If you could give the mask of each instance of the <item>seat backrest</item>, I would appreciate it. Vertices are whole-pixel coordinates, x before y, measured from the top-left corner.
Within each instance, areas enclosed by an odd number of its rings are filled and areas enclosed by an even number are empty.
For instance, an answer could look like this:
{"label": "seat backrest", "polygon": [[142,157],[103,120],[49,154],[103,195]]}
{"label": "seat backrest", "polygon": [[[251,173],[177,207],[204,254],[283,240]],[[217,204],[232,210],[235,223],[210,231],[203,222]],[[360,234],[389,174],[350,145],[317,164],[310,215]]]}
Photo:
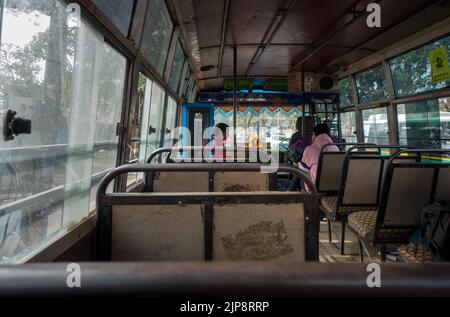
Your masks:
{"label": "seat backrest", "polygon": [[449,168],[441,167],[439,171],[439,176],[436,188],[436,192],[435,199],[450,201],[450,165],[447,167]]}
{"label": "seat backrest", "polygon": [[269,174],[253,173],[216,172],[214,175],[214,192],[240,192],[263,191],[269,191]]}
{"label": "seat backrest", "polygon": [[387,227],[417,227],[420,222],[420,217],[422,208],[428,205],[432,202],[433,190],[433,185],[435,177],[435,169],[433,166],[421,164],[405,164],[401,163],[393,166],[392,174],[387,176],[387,182],[385,182],[383,190],[383,204],[380,209],[382,226]]}
{"label": "seat backrest", "polygon": [[205,192],[209,191],[209,172],[186,172],[182,173],[176,172],[159,172],[153,174],[153,192]]}
{"label": "seat backrest", "polygon": [[110,238],[102,239],[110,242],[107,247],[99,239],[99,250],[109,249],[110,256],[102,260],[123,261],[201,261],[206,260],[229,261],[254,261],[259,260],[268,261],[301,262],[311,259],[311,252],[317,253],[316,247],[318,236],[311,239],[311,229],[310,220],[314,211],[310,194],[297,192],[285,193],[268,192],[246,193],[206,193],[123,194],[111,207],[111,214],[101,214],[103,223],[111,223],[110,229],[105,231],[99,225],[100,235],[104,237],[110,232]]}
{"label": "seat backrest", "polygon": [[206,192],[210,191],[219,192],[237,192],[260,191],[265,191],[274,190],[274,181],[272,178],[276,177],[276,174],[250,173],[216,172],[214,173],[202,172],[161,172],[153,173],[153,179],[147,177],[150,186],[146,187],[146,192]]}
{"label": "seat backrest", "polygon": [[301,179],[311,188],[312,192],[276,192],[272,191],[238,192],[175,192],[153,193],[111,193],[106,191],[108,185],[121,174],[130,173],[198,173],[217,174],[219,178],[228,174],[237,179],[261,175],[264,170],[263,165],[239,164],[235,165],[201,164],[190,165],[182,164],[129,165],[116,168],[105,177],[100,184],[97,196],[97,259],[104,261],[200,261],[204,260],[237,261],[251,261],[256,260],[301,262],[307,260],[317,261],[319,256],[318,249],[319,220],[318,209],[319,196],[311,179],[304,173],[293,167],[280,166],[280,172],[289,172]]}
{"label": "seat backrest", "polygon": [[379,195],[381,179],[385,159],[378,155],[351,155],[346,157],[340,193],[340,201],[342,205],[370,205],[377,206],[379,201]]}
{"label": "seat backrest", "polygon": [[316,183],[317,189],[319,193],[333,194],[337,194],[340,188],[343,167],[345,155],[345,152],[322,152],[320,155]]}

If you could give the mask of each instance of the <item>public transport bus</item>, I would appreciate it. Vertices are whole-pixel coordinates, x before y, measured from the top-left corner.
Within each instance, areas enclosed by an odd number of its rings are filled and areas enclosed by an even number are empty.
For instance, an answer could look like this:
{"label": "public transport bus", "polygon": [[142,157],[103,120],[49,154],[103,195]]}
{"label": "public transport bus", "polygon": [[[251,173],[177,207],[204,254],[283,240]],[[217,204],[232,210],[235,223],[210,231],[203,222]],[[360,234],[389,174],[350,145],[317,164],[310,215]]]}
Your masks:
{"label": "public transport bus", "polygon": [[[450,45],[450,0],[73,0],[0,0],[0,211],[0,296],[48,295],[253,296],[381,296],[450,295]],[[257,303],[244,309],[264,311],[266,303]],[[245,307],[233,306],[238,313]]]}

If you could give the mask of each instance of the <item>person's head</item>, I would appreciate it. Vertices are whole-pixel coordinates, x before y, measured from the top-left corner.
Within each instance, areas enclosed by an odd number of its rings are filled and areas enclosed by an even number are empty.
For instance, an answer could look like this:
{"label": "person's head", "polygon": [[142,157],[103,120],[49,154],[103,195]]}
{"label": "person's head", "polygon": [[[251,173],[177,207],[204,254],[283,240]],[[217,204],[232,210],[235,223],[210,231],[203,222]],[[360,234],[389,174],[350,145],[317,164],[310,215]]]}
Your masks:
{"label": "person's head", "polygon": [[314,131],[314,136],[317,137],[323,134],[330,136],[331,132],[331,131],[330,127],[326,124],[324,123],[320,123],[322,124],[319,124],[315,127],[313,133]]}
{"label": "person's head", "polygon": [[303,118],[302,117],[298,117],[296,123],[296,130],[298,131],[302,131],[303,122]]}
{"label": "person's head", "polygon": [[223,123],[218,123],[215,127],[217,131],[217,129],[221,132],[223,140],[226,140],[228,137],[228,130],[229,126],[227,124]]}

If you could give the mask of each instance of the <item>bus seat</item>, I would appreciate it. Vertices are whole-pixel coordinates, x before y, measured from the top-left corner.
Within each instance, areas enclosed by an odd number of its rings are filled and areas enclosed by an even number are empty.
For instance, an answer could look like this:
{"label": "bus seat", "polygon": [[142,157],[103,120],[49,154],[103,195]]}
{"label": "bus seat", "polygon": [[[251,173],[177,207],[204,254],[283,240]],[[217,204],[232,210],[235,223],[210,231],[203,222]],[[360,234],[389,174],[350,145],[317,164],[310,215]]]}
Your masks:
{"label": "bus seat", "polygon": [[214,192],[238,192],[261,191],[268,191],[269,187],[268,174],[264,174],[260,173],[257,174],[253,173],[248,173],[218,172],[214,174]]}
{"label": "bus seat", "polygon": [[111,260],[116,261],[177,261],[181,260],[202,261],[204,257],[203,243],[204,239],[202,211],[202,205],[114,205],[112,209]]}
{"label": "bus seat", "polygon": [[220,261],[256,261],[254,260],[301,262],[305,261],[304,250],[304,213],[303,206],[298,204],[261,204],[235,205],[215,206],[214,237],[214,259]]}
{"label": "bus seat", "polygon": [[[404,161],[398,160],[398,156],[402,153],[398,153],[390,159],[388,170],[383,183],[381,198],[377,208],[377,212],[363,211],[351,214],[348,219],[349,227],[359,236],[360,241],[364,241],[374,244],[381,244],[382,252],[382,260],[384,260],[385,253],[384,251],[386,243],[407,243],[412,233],[418,228],[420,222],[421,210],[432,202],[436,192],[438,197],[442,189],[436,189],[435,184],[443,181],[435,178],[443,176],[445,180],[448,174],[448,166],[415,162]],[[408,150],[401,152],[412,153],[446,152],[444,150]]]}
{"label": "bus seat", "polygon": [[237,179],[254,178],[259,180],[259,186],[268,174],[261,174],[261,165],[240,164],[236,165],[201,164],[195,165],[178,164],[156,165],[130,165],[118,167],[108,174],[100,185],[97,195],[97,259],[103,261],[252,261],[256,260],[269,261],[289,261],[294,262],[317,261],[319,256],[319,218],[317,210],[319,197],[312,182],[307,175],[292,167],[280,166],[281,171],[290,172],[300,178],[312,188],[312,192],[283,192],[267,191],[239,192],[204,192],[126,193],[106,192],[107,185],[120,174],[145,172],[150,173],[173,172],[177,169],[179,174],[188,174],[194,172],[216,173],[221,178],[226,173]]}
{"label": "bus seat", "polygon": [[147,187],[145,191],[152,192],[208,192],[212,187],[214,192],[236,192],[259,191],[268,191],[274,189],[270,185],[269,178],[274,176],[273,174],[220,172],[214,173],[214,177],[211,178],[212,183],[210,185],[210,174],[207,172],[194,172],[188,171],[183,173],[175,172],[163,172],[153,173],[153,178],[151,186]]}
{"label": "bus seat", "polygon": [[[432,193],[434,173],[434,168],[426,168],[412,167],[404,168],[394,167],[392,175],[392,181],[387,180],[383,186],[387,186],[383,194],[376,212],[361,211],[350,215],[348,219],[349,227],[358,234],[362,240],[375,244],[380,243],[384,244],[389,243],[405,243],[409,241],[411,235],[418,227],[422,208],[430,204],[432,197]],[[420,182],[416,181],[420,178]]]}
{"label": "bus seat", "polygon": [[[305,243],[306,239],[305,220],[305,202],[312,195],[301,193],[282,193],[268,192],[242,193],[241,203],[223,203],[227,201],[236,202],[234,193],[206,193],[144,194],[121,194],[118,203],[112,205],[111,218],[107,217],[106,222],[111,222],[110,235],[110,260],[115,261],[201,261],[206,260],[229,261],[280,261],[301,262],[305,261]],[[167,203],[144,204],[146,197],[154,201],[162,202],[169,196]],[[139,205],[125,203],[137,197],[141,198]],[[190,204],[193,200],[199,203]],[[101,236],[108,234],[102,231]],[[210,230],[211,237],[206,233]],[[315,243],[318,238],[310,241]]]}
{"label": "bus seat", "polygon": [[[380,180],[385,159],[381,156],[377,155],[358,155],[358,153],[349,153],[345,157],[339,192],[334,196],[326,196],[321,199],[321,208],[330,223],[331,220],[337,220],[341,221],[340,248],[341,255],[344,255],[345,241],[345,228],[348,216],[353,213],[361,211],[372,211],[376,209],[379,200]],[[329,240],[332,241],[331,232],[331,223],[329,226]]]}
{"label": "bus seat", "polygon": [[153,192],[209,192],[209,172],[185,172],[181,173],[177,172],[159,172],[154,174],[153,181]]}
{"label": "bus seat", "polygon": [[436,194],[435,199],[445,200],[450,201],[450,165],[449,168],[442,168],[440,169],[438,181],[436,189]]}
{"label": "bus seat", "polygon": [[434,175],[434,168],[428,168],[412,167],[410,168],[395,168],[389,188],[389,194],[387,198],[386,207],[383,221],[386,226],[419,226],[421,209],[431,203]]}
{"label": "bus seat", "polygon": [[333,195],[336,195],[339,190],[342,173],[342,169],[345,156],[345,152],[322,152],[319,161],[316,184],[318,192],[321,193]]}
{"label": "bus seat", "polygon": [[384,160],[380,157],[374,157],[369,156],[365,157],[351,157],[348,162],[348,169],[345,175],[345,184],[343,189],[342,204],[345,205],[377,205],[378,201],[378,196],[380,184],[380,178],[382,171]]}

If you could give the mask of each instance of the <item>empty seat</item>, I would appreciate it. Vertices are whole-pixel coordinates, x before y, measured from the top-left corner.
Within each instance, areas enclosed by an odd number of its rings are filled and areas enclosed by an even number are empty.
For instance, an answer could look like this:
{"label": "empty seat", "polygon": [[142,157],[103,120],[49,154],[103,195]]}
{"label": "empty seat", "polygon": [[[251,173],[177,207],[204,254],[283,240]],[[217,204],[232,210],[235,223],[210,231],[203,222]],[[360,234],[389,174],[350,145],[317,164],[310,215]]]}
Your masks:
{"label": "empty seat", "polygon": [[[387,173],[384,179],[381,198],[375,213],[372,211],[363,211],[351,214],[348,218],[349,227],[358,235],[361,241],[381,245],[383,259],[385,254],[384,250],[387,243],[404,243],[408,242],[412,233],[419,227],[421,212],[424,207],[432,203],[433,199],[445,193],[442,189],[435,190],[439,179],[445,182],[441,177],[446,178],[448,174],[448,166],[437,165],[433,164],[426,164],[419,162],[413,162],[406,160],[399,160],[398,157],[402,153],[398,153],[390,159]],[[427,150],[411,150],[406,152],[421,153]],[[433,152],[432,149],[427,152]]]}
{"label": "empty seat", "polygon": [[177,169],[180,174],[186,172],[203,172],[207,169],[218,175],[224,173],[239,177],[239,173],[250,176],[264,175],[256,172],[260,166],[244,164],[240,167],[235,166],[219,166],[215,164],[200,164],[188,168],[183,164],[168,164],[171,166],[153,165],[131,165],[118,168],[113,173],[103,180],[98,192],[98,231],[97,248],[99,260],[127,261],[201,261],[206,260],[229,261],[250,261],[255,260],[301,262],[307,260],[318,260],[318,238],[319,218],[317,213],[318,197],[311,180],[303,173],[291,167],[281,167],[281,170],[293,172],[313,188],[313,193],[295,192],[271,192],[265,191],[230,193],[232,192],[209,192],[189,193],[185,192],[157,193],[106,193],[105,188],[112,179],[122,173],[135,172],[173,172]]}
{"label": "empty seat", "polygon": [[[252,173],[250,174],[240,173],[237,175],[231,172],[223,173],[225,172],[217,173],[184,171],[183,173],[171,172],[146,173],[144,192],[151,192],[222,192],[263,191],[276,190],[276,180],[277,176],[275,173],[269,174]],[[215,148],[211,147],[181,147],[177,148],[162,148],[155,151],[148,157],[148,163],[152,162],[157,156],[172,152],[187,151],[193,150],[203,152],[210,152]],[[237,151],[242,148],[232,148]],[[241,149],[249,151],[245,147]],[[199,163],[192,164],[201,164],[202,158]],[[231,163],[222,163],[226,165]]]}
{"label": "empty seat", "polygon": [[321,152],[318,165],[317,177],[316,182],[316,186],[319,193],[330,195],[336,195],[339,190],[343,164],[345,156],[345,152]]}
{"label": "empty seat", "polygon": [[166,172],[148,173],[145,186],[145,192],[235,192],[258,191],[264,191],[275,190],[276,186],[276,174],[250,173],[216,172],[196,172],[187,171],[183,172]]}
{"label": "empty seat", "polygon": [[[348,215],[360,211],[372,211],[376,209],[378,203],[380,188],[380,180],[382,175],[385,158],[379,155],[373,154],[369,155],[365,154],[363,155],[358,152],[348,152],[345,156],[342,175],[340,181],[339,190],[336,196],[332,196],[322,197],[320,205],[321,209],[327,217],[329,222],[332,220],[337,220],[341,221],[341,227],[340,248],[341,254],[344,254],[345,238],[345,229]],[[329,223],[329,239],[331,242],[331,226]]]}

